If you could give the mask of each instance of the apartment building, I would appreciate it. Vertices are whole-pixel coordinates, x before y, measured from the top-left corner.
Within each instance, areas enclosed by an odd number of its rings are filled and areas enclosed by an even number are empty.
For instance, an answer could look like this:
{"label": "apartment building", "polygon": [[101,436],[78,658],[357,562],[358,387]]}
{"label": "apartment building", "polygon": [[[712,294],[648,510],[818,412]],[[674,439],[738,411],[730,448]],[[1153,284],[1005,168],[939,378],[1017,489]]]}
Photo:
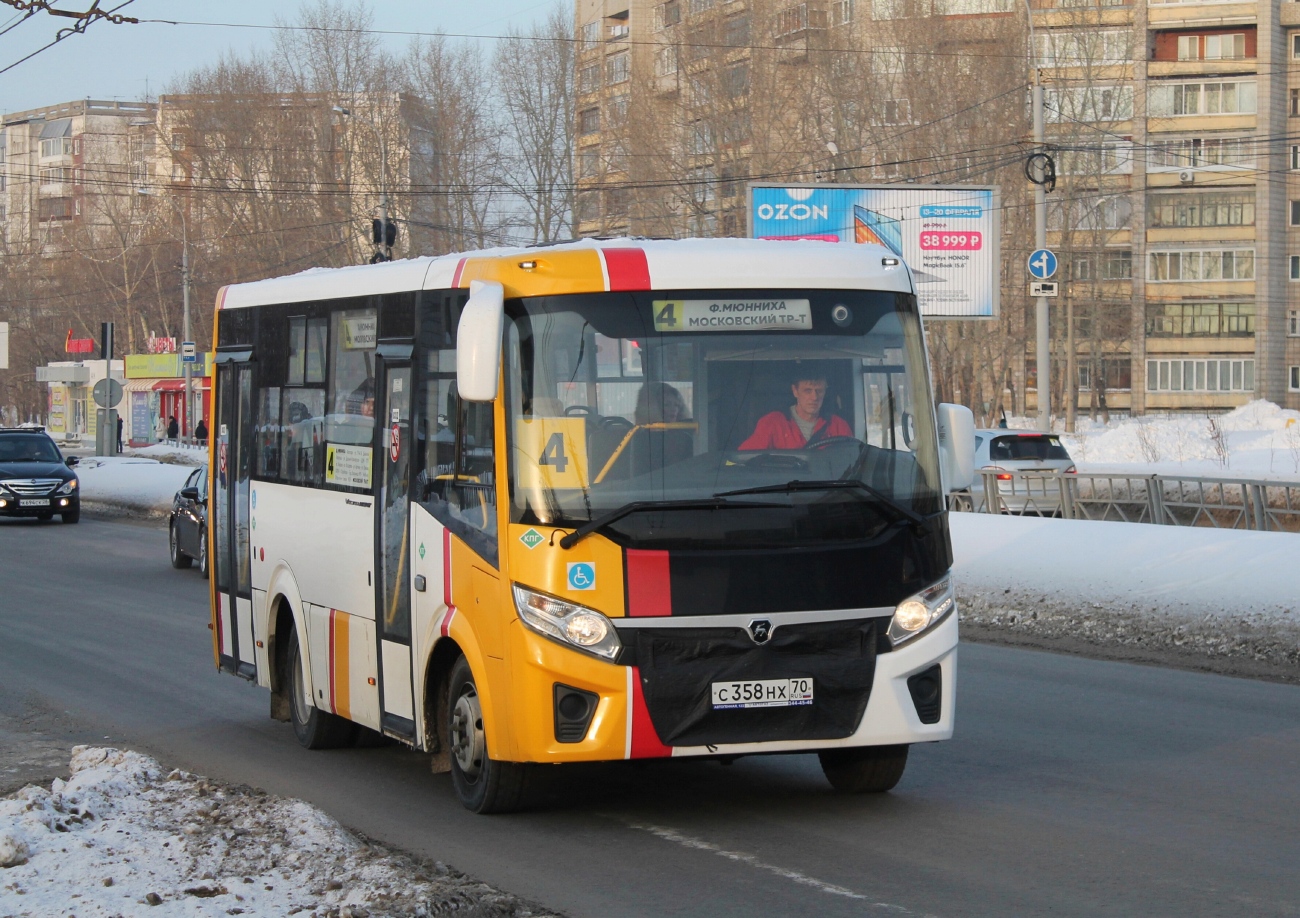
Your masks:
{"label": "apartment building", "polygon": [[[1049,199],[1049,243],[1061,256],[1062,296],[1052,303],[1055,391],[1074,394],[1077,406],[1148,412],[1225,410],[1259,396],[1300,409],[1300,133],[1289,130],[1300,122],[1300,1],[1033,0],[1033,42],[1023,3],[1004,0],[576,0],[578,229],[582,233],[743,234],[746,180],[775,171],[793,180],[858,181],[934,180],[914,167],[842,168],[890,158],[877,153],[856,159],[851,132],[826,139],[800,120],[801,86],[813,83],[815,66],[758,67],[758,56],[780,54],[779,63],[813,63],[818,48],[854,49],[840,85],[859,85],[858,99],[826,97],[808,108],[870,110],[873,125],[921,126],[969,103],[956,95],[965,79],[987,84],[998,73],[1013,71],[1028,84],[1032,58],[1045,87],[1048,134],[1059,177]],[[1028,141],[1028,107],[991,114],[952,145],[955,159],[974,160],[989,134]],[[1004,240],[1004,308],[1020,308],[1026,280],[1018,249]],[[714,109],[742,95],[748,103],[702,127],[667,123],[701,100]],[[891,91],[889,81],[917,84],[914,74],[945,65],[945,46],[956,63],[941,85]],[[1031,324],[1024,346],[1020,408],[1035,411]],[[1000,176],[1011,227],[1029,197],[1028,184]],[[653,130],[636,121],[656,119],[672,155],[655,148]],[[972,174],[944,180],[988,182]]]}

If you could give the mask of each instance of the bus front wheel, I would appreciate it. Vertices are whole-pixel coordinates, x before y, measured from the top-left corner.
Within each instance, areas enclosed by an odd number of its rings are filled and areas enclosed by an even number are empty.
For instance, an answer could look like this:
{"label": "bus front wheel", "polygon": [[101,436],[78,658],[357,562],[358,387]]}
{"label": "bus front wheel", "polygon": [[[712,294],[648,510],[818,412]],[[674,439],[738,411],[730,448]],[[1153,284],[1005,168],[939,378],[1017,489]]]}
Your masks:
{"label": "bus front wheel", "polygon": [[466,808],[478,814],[503,813],[517,809],[524,795],[527,772],[527,765],[491,759],[487,746],[482,710],[475,680],[467,660],[461,655],[452,668],[447,696],[447,747],[450,752],[451,775],[456,795]]}
{"label": "bus front wheel", "polygon": [[304,663],[298,636],[295,629],[290,632],[287,659],[288,671],[285,675],[289,679],[291,720],[296,737],[301,745],[309,750],[335,748],[350,745],[356,737],[357,725],[350,721],[315,707],[307,695],[307,683],[304,673]]}
{"label": "bus front wheel", "polygon": [[825,776],[835,790],[842,793],[879,793],[888,791],[897,785],[905,769],[909,748],[907,744],[886,746],[863,747],[829,750],[819,753],[820,762]]}

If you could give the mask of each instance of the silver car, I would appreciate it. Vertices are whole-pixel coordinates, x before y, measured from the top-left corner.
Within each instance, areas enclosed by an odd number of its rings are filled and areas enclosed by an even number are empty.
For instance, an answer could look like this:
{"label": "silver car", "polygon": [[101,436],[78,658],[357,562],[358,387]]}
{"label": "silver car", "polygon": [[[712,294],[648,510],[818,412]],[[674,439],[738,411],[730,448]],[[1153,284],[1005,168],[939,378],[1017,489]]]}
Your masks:
{"label": "silver car", "polygon": [[[1002,429],[976,430],[975,466],[976,476],[968,494],[957,496],[956,507],[987,512],[985,486],[988,479],[996,480],[1000,509],[1004,512],[1056,517],[1061,511],[1060,485],[1054,473],[1072,474],[1078,470],[1058,436],[1037,431]],[[1046,472],[1046,477],[1015,475],[1014,473]]]}

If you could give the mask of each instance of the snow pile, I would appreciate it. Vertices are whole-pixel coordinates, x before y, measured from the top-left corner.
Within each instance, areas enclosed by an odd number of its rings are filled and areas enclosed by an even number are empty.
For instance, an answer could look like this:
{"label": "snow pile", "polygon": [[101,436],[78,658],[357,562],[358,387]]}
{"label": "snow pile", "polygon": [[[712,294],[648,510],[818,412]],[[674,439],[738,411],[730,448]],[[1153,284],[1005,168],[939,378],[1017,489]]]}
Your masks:
{"label": "snow pile", "polygon": [[193,466],[159,462],[154,458],[120,457],[89,457],[82,459],[76,469],[83,504],[87,509],[154,517],[164,516],[169,512],[175,492],[183,486],[185,480],[193,471]]}
{"label": "snow pile", "polygon": [[137,753],[108,748],[79,746],[73,750],[70,781],[55,780],[49,791],[31,785],[0,801],[0,914],[16,918],[75,914],[80,918],[174,914],[193,916],[306,916],[337,918],[443,915],[450,912],[521,918],[551,914],[438,865],[428,868],[358,838],[322,812],[300,801],[273,797],[251,788],[222,786],[190,773],[164,770],[157,761]]}
{"label": "snow pile", "polygon": [[1065,649],[1127,648],[1122,657],[1189,664],[1224,672],[1300,680],[1300,596],[1295,589],[1292,562],[1300,545],[1300,537],[1293,534],[963,513],[950,517],[962,622],[968,636]]}
{"label": "snow pile", "polygon": [[[1118,419],[1107,424],[1080,417],[1075,434],[1062,434],[1063,441],[1082,472],[1126,471],[1215,477],[1288,478],[1300,477],[1300,412],[1283,408],[1264,400],[1256,400],[1222,415],[1194,415],[1152,416]],[[1017,419],[1025,427],[1035,426],[1031,419]]]}
{"label": "snow pile", "polygon": [[123,452],[127,456],[151,458],[161,462],[192,466],[198,466],[206,463],[208,456],[208,450],[206,446],[162,443],[158,443],[147,446],[129,448]]}

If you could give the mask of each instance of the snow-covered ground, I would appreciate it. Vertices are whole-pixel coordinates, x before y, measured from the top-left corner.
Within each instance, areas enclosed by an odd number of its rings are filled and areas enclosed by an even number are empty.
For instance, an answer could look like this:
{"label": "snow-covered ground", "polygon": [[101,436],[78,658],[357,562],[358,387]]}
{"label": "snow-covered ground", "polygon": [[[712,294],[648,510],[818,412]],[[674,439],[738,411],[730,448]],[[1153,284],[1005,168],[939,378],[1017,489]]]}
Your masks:
{"label": "snow-covered ground", "polygon": [[[1300,412],[1284,409],[1268,401],[1256,400],[1229,412],[1211,417],[1192,415],[1156,416],[1116,419],[1107,424],[1080,416],[1073,434],[1062,434],[1062,439],[1081,472],[1119,471],[1234,478],[1300,479]],[[1010,420],[1011,426],[1032,429],[1036,419],[1017,418]],[[1058,420],[1056,430],[1063,430]]]}
{"label": "snow-covered ground", "polygon": [[169,511],[173,497],[197,464],[179,464],[138,456],[96,457],[83,457],[76,468],[83,506],[87,510],[147,517],[161,517]]}
{"label": "snow-covered ground", "polygon": [[0,801],[0,914],[14,918],[183,916],[309,916],[339,918],[465,914],[489,916],[545,916],[554,914],[437,865],[425,865],[357,837],[319,810],[301,801],[273,797],[251,788],[222,786],[194,774],[166,770],[150,757],[110,748],[81,746],[73,749],[70,780],[55,780],[49,789],[30,785]]}

